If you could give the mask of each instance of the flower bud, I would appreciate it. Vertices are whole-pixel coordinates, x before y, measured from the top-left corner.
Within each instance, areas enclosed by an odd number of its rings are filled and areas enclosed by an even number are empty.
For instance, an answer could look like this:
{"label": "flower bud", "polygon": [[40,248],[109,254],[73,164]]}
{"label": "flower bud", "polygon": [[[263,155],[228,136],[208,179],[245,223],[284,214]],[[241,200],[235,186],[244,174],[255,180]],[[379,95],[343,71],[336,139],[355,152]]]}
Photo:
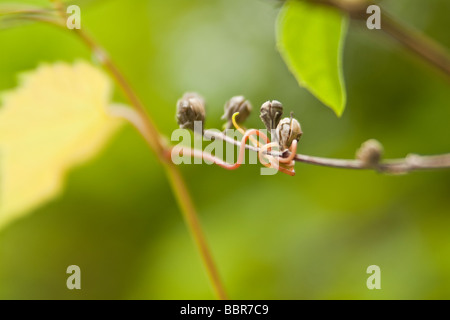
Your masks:
{"label": "flower bud", "polygon": [[226,103],[224,107],[224,115],[220,118],[227,121],[226,128],[228,129],[233,127],[232,121],[232,117],[234,113],[239,112],[235,119],[237,123],[242,123],[246,120],[250,113],[252,109],[250,102],[246,100],[244,96],[234,96],[228,101]]}
{"label": "flower bud", "polygon": [[298,141],[303,133],[301,129],[300,123],[295,119],[291,117],[292,118],[285,118],[280,121],[276,129],[276,138],[282,150],[288,149],[291,145],[294,139]]}
{"label": "flower bud", "polygon": [[356,158],[363,162],[364,167],[374,167],[378,165],[382,157],[383,149],[382,145],[378,141],[374,139],[370,139],[363,143],[356,153]]}
{"label": "flower bud", "polygon": [[194,121],[202,121],[202,131],[205,118],[205,104],[204,100],[201,96],[196,93],[185,93],[182,98],[177,101],[177,110],[176,114],[177,122],[182,129],[187,129],[194,130]]}
{"label": "flower bud", "polygon": [[282,104],[278,101],[276,100],[272,100],[274,101],[268,101],[262,104],[260,111],[260,117],[262,121],[265,125],[268,132],[271,132],[276,129],[279,122],[283,113],[283,108]]}

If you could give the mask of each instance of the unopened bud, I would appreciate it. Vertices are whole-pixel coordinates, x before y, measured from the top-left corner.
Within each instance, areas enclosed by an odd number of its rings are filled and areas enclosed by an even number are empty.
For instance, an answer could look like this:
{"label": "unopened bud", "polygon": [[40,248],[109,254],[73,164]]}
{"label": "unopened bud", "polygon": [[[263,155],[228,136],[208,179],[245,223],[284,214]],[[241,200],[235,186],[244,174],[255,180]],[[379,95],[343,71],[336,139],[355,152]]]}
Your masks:
{"label": "unopened bud", "polygon": [[228,101],[226,103],[224,107],[224,115],[220,118],[227,121],[226,128],[229,129],[233,127],[232,121],[232,117],[234,113],[239,112],[235,119],[237,123],[243,123],[247,118],[250,114],[252,107],[249,101],[243,96],[234,96]]}
{"label": "unopened bud", "polygon": [[280,121],[276,129],[276,138],[281,148],[284,150],[289,148],[294,140],[298,141],[301,137],[303,133],[301,129],[300,123],[295,119],[291,117],[292,118],[285,118]]}
{"label": "unopened bud", "polygon": [[272,100],[274,101],[268,101],[262,104],[260,111],[260,117],[265,126],[269,133],[276,129],[281,119],[283,112],[283,108],[282,104],[278,101],[276,100]]}
{"label": "unopened bud", "polygon": [[361,161],[365,167],[374,167],[378,165],[382,157],[383,149],[382,145],[378,141],[374,139],[370,139],[363,143],[356,153],[356,158]]}
{"label": "unopened bud", "polygon": [[176,114],[177,122],[182,129],[187,129],[194,130],[194,122],[198,121],[202,122],[202,131],[205,118],[205,104],[204,100],[201,96],[196,93],[185,93],[182,98],[177,101],[177,110]]}

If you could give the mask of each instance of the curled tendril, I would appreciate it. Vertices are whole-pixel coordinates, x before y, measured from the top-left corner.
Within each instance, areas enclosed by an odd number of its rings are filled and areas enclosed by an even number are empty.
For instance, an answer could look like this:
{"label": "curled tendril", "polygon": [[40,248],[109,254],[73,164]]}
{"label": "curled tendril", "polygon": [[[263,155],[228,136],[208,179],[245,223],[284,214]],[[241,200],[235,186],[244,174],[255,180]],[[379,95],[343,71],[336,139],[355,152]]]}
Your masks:
{"label": "curled tendril", "polygon": [[[293,159],[295,155],[295,152],[287,158],[278,158],[264,153],[270,151],[274,147],[279,147],[278,143],[272,142],[264,145],[260,148],[259,153],[259,159],[261,163],[265,166],[269,168],[274,168],[277,170],[287,174],[291,176],[295,176],[295,172],[293,169],[294,163]],[[268,162],[265,161],[264,157],[268,159]],[[296,150],[296,145],[295,148]]]}
{"label": "curled tendril", "polygon": [[[293,142],[289,149],[291,153],[287,158],[278,158],[277,160],[272,156],[265,154],[266,151],[270,151],[274,147],[279,147],[278,143],[271,143],[269,139],[264,135],[268,139],[265,139],[266,143],[265,145],[261,145],[261,143],[250,136],[249,138],[252,142],[254,146],[260,147],[259,155],[259,159],[262,164],[267,167],[272,167],[287,174],[292,175],[296,174],[293,168],[295,163],[293,160],[295,156],[297,148],[297,141]],[[243,134],[246,132],[237,124],[236,117],[240,112],[235,112],[232,117],[232,122],[236,129]],[[287,168],[278,165],[278,161],[284,165],[288,167]],[[267,158],[269,163],[262,159]],[[259,130],[257,131],[261,134]]]}
{"label": "curled tendril", "polygon": [[[239,112],[235,112],[232,116],[232,122],[234,126],[241,134],[245,135],[245,130],[239,126],[236,120],[237,115],[238,117]],[[258,141],[251,136],[249,138],[253,145],[257,147],[260,147],[261,145]]]}
{"label": "curled tendril", "polygon": [[233,164],[230,164],[208,153],[204,153],[202,150],[194,149],[187,147],[180,146],[176,146],[172,148],[172,153],[175,152],[179,154],[191,156],[208,160],[228,170],[234,170],[240,167],[244,159],[245,151],[245,145],[247,141],[251,135],[256,135],[260,137],[268,143],[270,142],[266,135],[260,131],[255,129],[252,129],[245,132],[243,137],[241,141],[241,144],[237,162]]}
{"label": "curled tendril", "polygon": [[[228,163],[219,158],[208,153],[205,153],[201,150],[189,148],[191,147],[176,146],[172,148],[172,153],[176,153],[193,157],[195,157],[210,161],[228,170],[234,170],[240,167],[244,159],[245,151],[245,145],[249,139],[255,146],[259,147],[258,158],[262,165],[269,168],[274,168],[277,170],[292,176],[296,174],[293,168],[295,164],[294,158],[297,150],[297,142],[295,139],[289,149],[290,155],[286,158],[276,157],[266,153],[272,150],[272,148],[278,148],[279,144],[276,142],[270,142],[270,140],[262,131],[255,129],[251,129],[246,131],[237,124],[236,117],[239,113],[237,112],[232,115],[232,122],[236,129],[243,134],[241,141],[237,162],[233,164]],[[261,139],[266,143],[262,145],[258,140],[253,137],[255,135]]]}

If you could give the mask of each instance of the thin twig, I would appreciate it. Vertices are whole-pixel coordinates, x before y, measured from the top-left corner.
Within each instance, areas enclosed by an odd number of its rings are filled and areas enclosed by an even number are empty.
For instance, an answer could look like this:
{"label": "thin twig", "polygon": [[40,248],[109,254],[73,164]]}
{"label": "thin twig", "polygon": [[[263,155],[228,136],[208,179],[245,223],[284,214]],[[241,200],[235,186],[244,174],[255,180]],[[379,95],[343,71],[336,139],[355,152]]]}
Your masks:
{"label": "thin twig", "polygon": [[227,296],[218,271],[209,248],[205,237],[191,197],[185,182],[179,171],[172,162],[167,161],[162,163],[166,170],[167,174],[179,206],[193,238],[198,249],[214,291],[217,297],[222,300],[226,300]]}
{"label": "thin twig", "polygon": [[[177,201],[190,232],[198,249],[212,286],[216,295],[220,299],[227,299],[226,293],[213,259],[203,232],[192,200],[184,180],[179,172],[178,168],[171,162],[169,157],[170,151],[164,144],[159,132],[148,115],[143,105],[125,78],[107,54],[105,50],[99,45],[82,29],[73,29],[74,33],[92,50],[100,62],[111,75],[135,109],[128,108],[131,112],[124,112],[123,108],[116,107],[112,112],[125,117],[135,126],[145,139],[164,167]],[[24,18],[46,22],[64,28],[66,15],[63,3],[57,0],[54,0],[62,21],[35,19],[31,16],[24,16]],[[132,115],[131,118],[126,117]]]}
{"label": "thin twig", "polygon": [[100,62],[109,72],[118,85],[123,91],[130,102],[142,120],[142,124],[145,129],[145,133],[144,137],[149,144],[151,148],[162,162],[165,162],[164,154],[165,148],[159,133],[156,127],[146,111],[144,106],[131,87],[128,82],[110,58],[103,48],[102,48],[82,29],[72,29],[92,51]]}
{"label": "thin twig", "polygon": [[[450,154],[446,154],[430,156],[422,156],[414,154],[410,154],[406,158],[386,160],[373,166],[367,166],[363,161],[356,159],[337,159],[312,156],[300,154],[296,154],[293,160],[300,162],[321,166],[337,168],[364,170],[373,170],[384,173],[397,174],[402,174],[417,170],[436,169],[450,168]],[[204,133],[205,138],[210,139],[218,139],[231,144],[241,147],[241,142],[216,131],[210,130],[205,130]],[[279,152],[267,152],[267,154],[284,158],[290,157],[289,151],[281,153]],[[250,145],[245,144],[245,148],[252,151],[259,152],[260,148]]]}
{"label": "thin twig", "polygon": [[93,41],[85,32],[80,29],[76,29],[77,33],[80,37],[102,60],[104,66],[112,75],[124,92],[134,107],[141,121],[140,125],[137,129],[147,141],[149,145],[155,152],[165,169],[179,206],[192,236],[196,244],[214,290],[218,298],[223,300],[228,298],[226,293],[213,259],[203,232],[192,200],[184,180],[176,167],[167,156],[168,150],[162,142],[161,136],[145,110],[143,105],[118,69],[102,48]]}
{"label": "thin twig", "polygon": [[[385,9],[381,8],[382,15],[381,18],[381,31],[392,37],[406,48],[428,62],[439,70],[448,77],[450,77],[450,57],[448,51],[438,43],[417,30],[405,25],[392,17]],[[356,0],[352,1],[344,0],[306,0],[315,3],[334,7],[346,13],[355,20],[366,20],[369,16],[366,12],[368,6],[375,3],[369,0]]]}
{"label": "thin twig", "polygon": [[[187,187],[179,171],[171,161],[169,150],[165,150],[162,163],[166,170],[167,175],[179,206],[199,251],[216,295],[224,301],[227,297],[218,272],[209,249],[198,218],[195,208]],[[147,142],[152,138],[141,115],[137,110],[121,104],[114,104],[109,107],[109,111],[111,115],[125,119],[134,126]]]}
{"label": "thin twig", "polygon": [[398,22],[386,13],[382,13],[382,30],[395,39],[404,46],[433,65],[439,70],[443,72],[445,75],[450,77],[450,57],[444,48],[436,42],[425,36],[424,34],[403,25]]}

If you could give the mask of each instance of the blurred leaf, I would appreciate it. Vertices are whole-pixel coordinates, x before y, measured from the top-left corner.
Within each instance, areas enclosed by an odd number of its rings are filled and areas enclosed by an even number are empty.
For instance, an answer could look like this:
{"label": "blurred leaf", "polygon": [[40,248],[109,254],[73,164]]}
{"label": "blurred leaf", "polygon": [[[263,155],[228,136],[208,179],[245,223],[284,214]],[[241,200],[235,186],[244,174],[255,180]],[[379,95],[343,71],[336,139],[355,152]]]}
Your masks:
{"label": "blurred leaf", "polygon": [[342,50],[347,27],[347,18],[335,9],[302,1],[288,1],[281,10],[277,23],[277,36],[278,48],[287,65],[296,78],[299,84],[305,87],[326,105],[330,107],[339,117],[343,113],[346,101],[346,96],[342,68]]}
{"label": "blurred leaf", "polygon": [[28,13],[41,12],[45,9],[44,8],[37,6],[29,4],[19,3],[1,3],[0,6],[0,15],[13,14]]}
{"label": "blurred leaf", "polygon": [[57,195],[61,190],[65,173],[69,168],[86,160],[95,155],[113,133],[118,129],[120,122],[107,114],[107,109],[111,93],[111,83],[105,74],[87,63],[80,62],[73,65],[62,63],[40,66],[34,71],[24,74],[20,80],[20,86],[14,90],[3,94],[0,112],[0,172],[1,176],[0,187],[0,227],[20,214],[31,210]]}

